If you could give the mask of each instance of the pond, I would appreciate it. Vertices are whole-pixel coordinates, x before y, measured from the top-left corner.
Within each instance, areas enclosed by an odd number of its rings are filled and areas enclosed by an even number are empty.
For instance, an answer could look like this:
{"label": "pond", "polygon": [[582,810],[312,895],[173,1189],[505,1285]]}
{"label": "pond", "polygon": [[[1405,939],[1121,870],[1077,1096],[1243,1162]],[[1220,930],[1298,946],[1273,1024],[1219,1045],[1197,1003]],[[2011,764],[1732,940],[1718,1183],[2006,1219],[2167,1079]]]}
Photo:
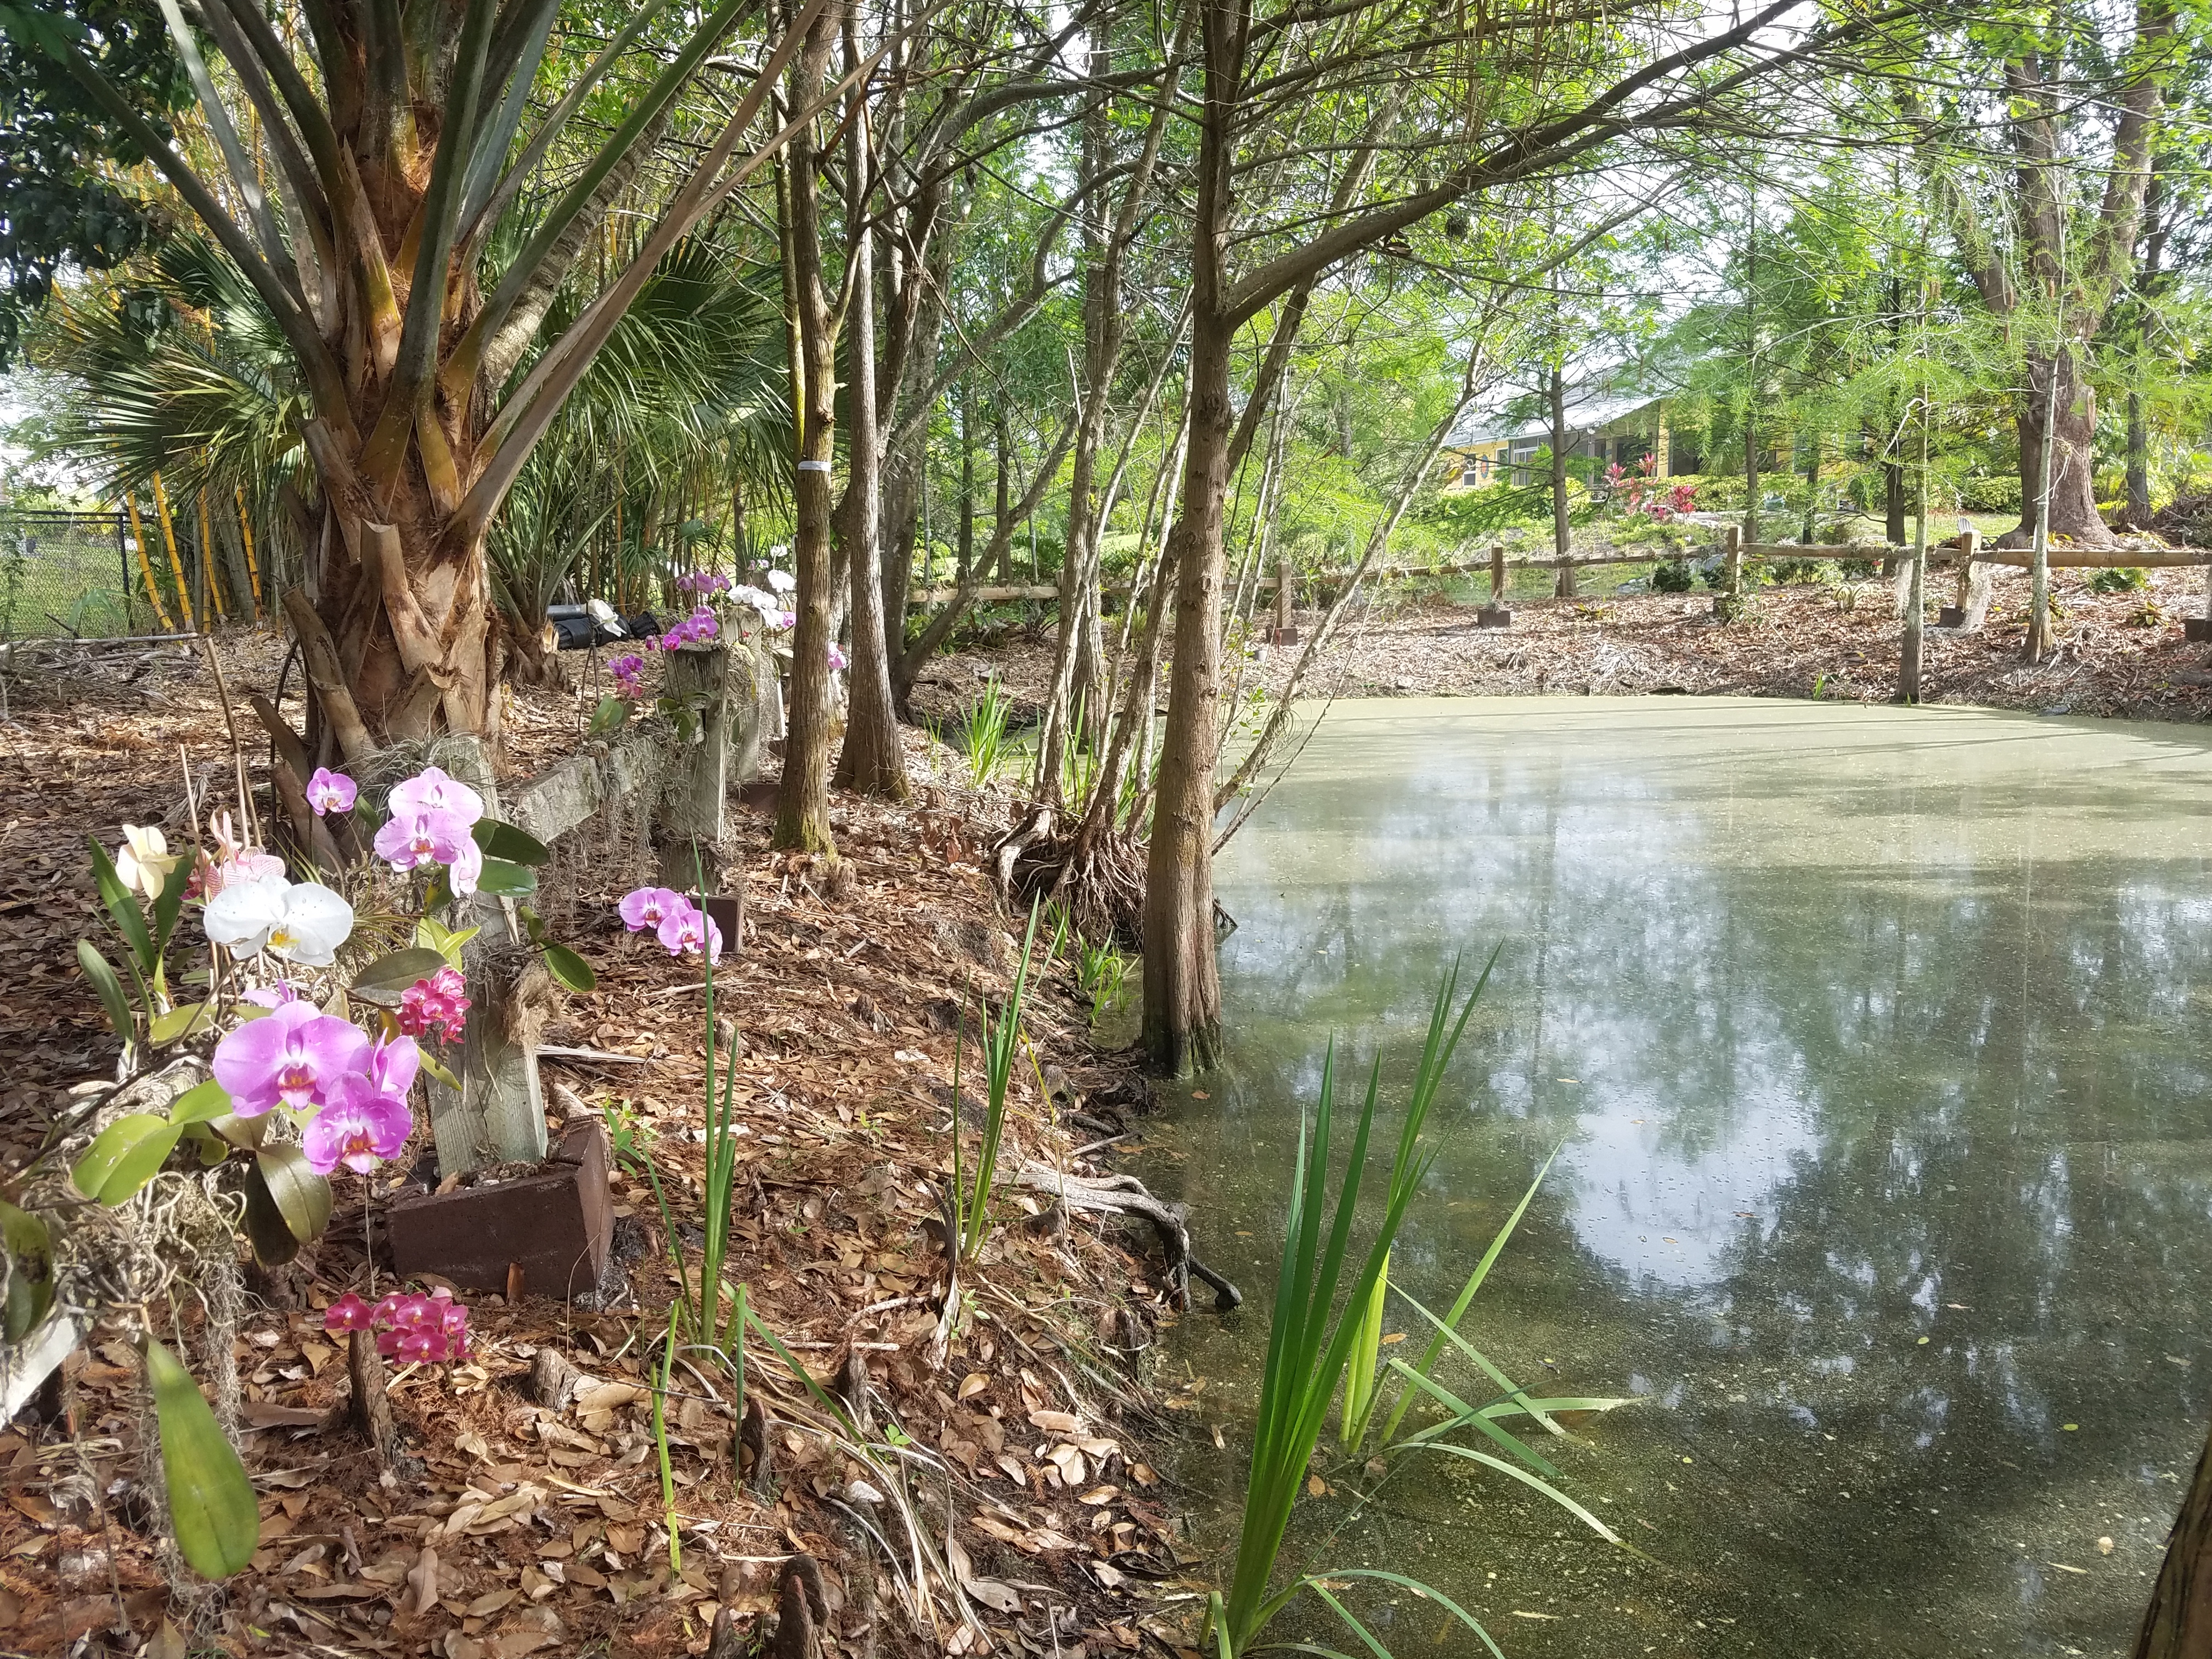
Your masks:
{"label": "pond", "polygon": [[[1380,1048],[1387,1110],[1401,1103],[1438,975],[1461,949],[1474,969],[1502,942],[1495,975],[1430,1121],[1438,1158],[1393,1265],[1395,1279],[1441,1310],[1555,1145],[1559,1157],[1464,1327],[1475,1345],[1535,1394],[1642,1396],[1634,1407],[1581,1421],[1559,1455],[1572,1491],[1651,1559],[1638,1562],[1494,1474],[1417,1455],[1384,1483],[1340,1457],[1292,1528],[1313,1566],[1390,1565],[1459,1597],[1513,1656],[2126,1654],[2206,1426],[2212,1297],[2212,868],[2200,827],[2212,781],[2212,742],[2197,730],[1958,710],[1654,698],[1341,702],[1219,865],[1217,896],[1238,924],[1221,950],[1230,1056],[1221,1073],[1174,1088],[1146,1174],[1195,1204],[1197,1243],[1250,1297],[1242,1315],[1193,1314],[1169,1338],[1169,1362],[1227,1441],[1197,1440],[1177,1471],[1208,1502],[1239,1491],[1294,1139],[1333,1032],[1359,1076]],[[1397,1654],[1476,1650],[1433,1609],[1364,1593]],[[1384,1328],[1420,1346],[1419,1316],[1395,1302]]]}

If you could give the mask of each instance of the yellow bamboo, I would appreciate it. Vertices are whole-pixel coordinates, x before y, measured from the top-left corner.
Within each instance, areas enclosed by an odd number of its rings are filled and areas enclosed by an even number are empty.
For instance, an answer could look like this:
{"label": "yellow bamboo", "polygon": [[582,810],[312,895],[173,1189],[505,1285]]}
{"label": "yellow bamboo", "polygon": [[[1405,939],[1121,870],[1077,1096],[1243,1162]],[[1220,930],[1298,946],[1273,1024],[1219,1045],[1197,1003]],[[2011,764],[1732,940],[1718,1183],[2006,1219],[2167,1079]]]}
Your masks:
{"label": "yellow bamboo", "polygon": [[146,551],[145,536],[135,495],[126,492],[125,498],[139,568],[149,599],[164,632],[175,632],[175,627],[159,592],[157,582]]}
{"label": "yellow bamboo", "polygon": [[223,603],[220,574],[215,565],[210,518],[205,490],[204,487],[197,492],[198,524],[199,535],[199,566],[204,594],[218,620],[228,622],[227,608]]}
{"label": "yellow bamboo", "polygon": [[241,485],[235,491],[239,518],[257,623],[264,619],[257,557]]}
{"label": "yellow bamboo", "polygon": [[185,629],[195,632],[198,628],[185,577],[173,527],[173,519],[161,477],[157,471],[152,477],[155,502]]}

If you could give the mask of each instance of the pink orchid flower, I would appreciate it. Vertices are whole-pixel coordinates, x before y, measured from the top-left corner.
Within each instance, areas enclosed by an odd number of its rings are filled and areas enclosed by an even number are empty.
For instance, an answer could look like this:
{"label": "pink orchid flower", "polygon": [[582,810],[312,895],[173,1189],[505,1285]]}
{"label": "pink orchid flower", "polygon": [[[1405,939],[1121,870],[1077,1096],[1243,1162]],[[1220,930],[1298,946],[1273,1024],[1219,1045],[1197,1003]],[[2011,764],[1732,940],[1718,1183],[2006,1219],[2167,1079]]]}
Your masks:
{"label": "pink orchid flower", "polygon": [[364,1077],[347,1079],[337,1100],[322,1109],[302,1133],[302,1151],[311,1169],[326,1176],[342,1165],[358,1173],[369,1173],[381,1162],[398,1156],[404,1148],[413,1127],[412,1115],[404,1097],[376,1091]]}
{"label": "pink orchid flower", "polygon": [[448,966],[404,989],[397,1019],[402,1032],[417,1039],[435,1036],[440,1042],[451,1042],[462,1037],[471,1000],[465,993],[465,981],[459,970]]}
{"label": "pink orchid flower", "polygon": [[371,1328],[374,1310],[356,1293],[349,1291],[325,1309],[325,1329],[331,1331],[365,1330]]}
{"label": "pink orchid flower", "polygon": [[302,994],[289,981],[279,981],[271,985],[251,989],[244,994],[243,1000],[251,1005],[268,1009],[274,1009],[298,1002]]}
{"label": "pink orchid flower", "polygon": [[465,831],[458,854],[447,867],[447,883],[453,892],[464,896],[474,894],[478,890],[484,860],[482,849],[472,836]]}
{"label": "pink orchid flower", "polygon": [[443,811],[459,817],[464,825],[472,825],[484,815],[483,798],[471,787],[451,777],[434,765],[391,790],[388,808],[394,817]]}
{"label": "pink orchid flower", "polygon": [[705,952],[708,962],[719,962],[723,943],[718,926],[686,900],[681,910],[670,914],[659,924],[655,933],[661,945],[673,956]]}
{"label": "pink orchid flower", "polygon": [[453,865],[474,842],[468,823],[453,811],[441,810],[398,811],[378,830],[374,842],[374,853],[398,870],[405,871],[428,865]]}
{"label": "pink orchid flower", "polygon": [[666,917],[689,907],[689,901],[679,892],[663,887],[640,887],[625,895],[618,903],[618,913],[631,933],[657,927]]}
{"label": "pink orchid flower", "polygon": [[318,817],[331,812],[348,813],[355,805],[358,793],[356,783],[343,773],[333,773],[326,768],[318,768],[308,782],[306,790],[307,801]]}
{"label": "pink orchid flower", "polygon": [[338,1097],[341,1084],[361,1073],[371,1050],[368,1036],[348,1021],[323,1014],[312,1002],[291,1002],[228,1033],[216,1047],[212,1064],[215,1078],[232,1096],[232,1111],[241,1119],[258,1116],[281,1105],[295,1110],[325,1107]]}

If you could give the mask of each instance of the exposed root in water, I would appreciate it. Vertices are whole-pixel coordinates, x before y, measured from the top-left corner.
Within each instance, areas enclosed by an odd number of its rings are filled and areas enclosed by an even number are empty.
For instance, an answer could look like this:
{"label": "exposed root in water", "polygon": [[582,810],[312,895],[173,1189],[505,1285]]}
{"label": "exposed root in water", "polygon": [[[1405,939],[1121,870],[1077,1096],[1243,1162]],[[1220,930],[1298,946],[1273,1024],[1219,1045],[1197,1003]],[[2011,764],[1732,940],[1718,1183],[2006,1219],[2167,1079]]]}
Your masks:
{"label": "exposed root in water", "polygon": [[1216,1292],[1216,1310],[1226,1313],[1242,1304],[1242,1294],[1231,1282],[1206,1267],[1190,1249],[1188,1206],[1156,1198],[1134,1176],[1119,1175],[1094,1178],[1064,1175],[1047,1164],[1025,1162],[1017,1179],[1018,1186],[1051,1195],[1067,1209],[1141,1216],[1152,1223],[1160,1239],[1166,1259],[1171,1293],[1178,1306],[1188,1306],[1188,1279],[1194,1275]]}

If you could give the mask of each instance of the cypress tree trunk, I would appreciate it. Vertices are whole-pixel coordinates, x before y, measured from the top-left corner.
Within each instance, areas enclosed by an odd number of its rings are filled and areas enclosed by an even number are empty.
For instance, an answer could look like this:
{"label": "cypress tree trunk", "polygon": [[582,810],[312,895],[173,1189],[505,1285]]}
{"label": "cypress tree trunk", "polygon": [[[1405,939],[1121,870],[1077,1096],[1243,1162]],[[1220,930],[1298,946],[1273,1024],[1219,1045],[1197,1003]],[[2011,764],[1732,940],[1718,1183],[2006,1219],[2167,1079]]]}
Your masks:
{"label": "cypress tree trunk", "polygon": [[2197,1659],[2212,1651],[2212,1443],[2199,1458],[2185,1498],[2169,1535],[2168,1547],[2133,1650],[2133,1659]]}
{"label": "cypress tree trunk", "polygon": [[[836,362],[834,319],[823,288],[818,208],[820,159],[811,131],[802,129],[790,142],[790,248],[804,378],[804,399],[794,491],[795,519],[793,548],[798,608],[793,645],[791,702],[774,846],[836,856],[829,811],[830,674],[827,653],[832,640],[833,584],[831,536]],[[793,79],[803,97],[821,87],[838,28],[838,7],[832,3],[819,14],[798,60]]]}

